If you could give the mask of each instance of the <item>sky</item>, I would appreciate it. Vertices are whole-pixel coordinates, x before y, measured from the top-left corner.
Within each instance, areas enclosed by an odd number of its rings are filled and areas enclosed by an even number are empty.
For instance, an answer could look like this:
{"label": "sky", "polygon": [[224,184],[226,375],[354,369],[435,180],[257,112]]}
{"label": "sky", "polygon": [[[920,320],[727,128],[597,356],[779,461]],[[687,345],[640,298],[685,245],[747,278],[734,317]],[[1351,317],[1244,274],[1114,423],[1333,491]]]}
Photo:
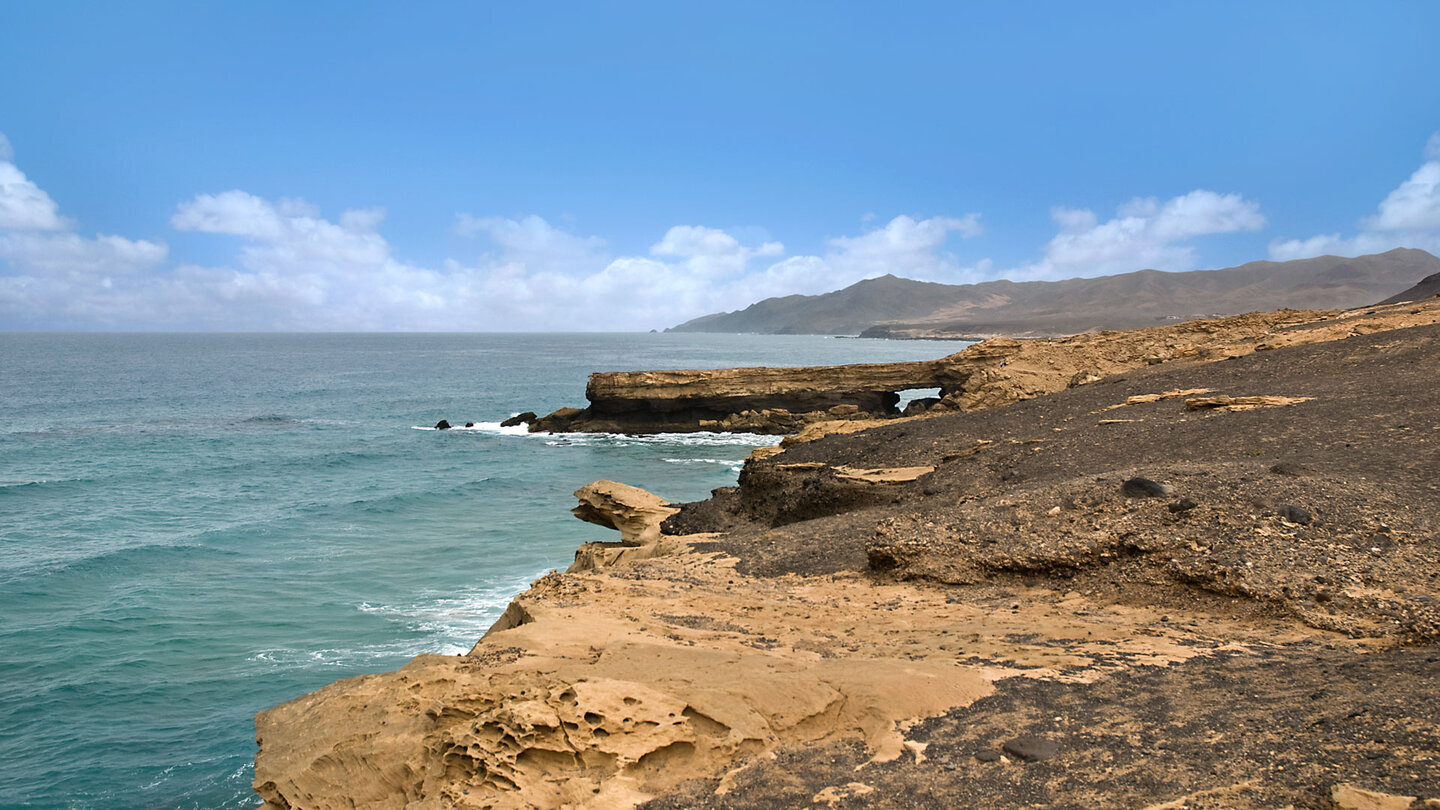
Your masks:
{"label": "sky", "polygon": [[1440,4],[1428,2],[999,3],[665,3],[65,2],[0,2],[0,331],[634,331],[663,327],[772,296],[821,293],[887,273],[929,281],[1052,280],[1151,269],[1179,271],[1330,254],[1359,255],[1403,246],[1440,251]]}

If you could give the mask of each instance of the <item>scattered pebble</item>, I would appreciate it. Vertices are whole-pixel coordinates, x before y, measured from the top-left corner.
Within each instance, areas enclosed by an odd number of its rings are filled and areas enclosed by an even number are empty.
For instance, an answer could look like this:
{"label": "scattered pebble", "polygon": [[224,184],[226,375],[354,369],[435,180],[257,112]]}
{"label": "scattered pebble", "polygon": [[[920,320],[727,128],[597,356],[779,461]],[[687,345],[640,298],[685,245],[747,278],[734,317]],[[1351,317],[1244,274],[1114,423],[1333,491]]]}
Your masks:
{"label": "scattered pebble", "polygon": [[998,762],[1001,758],[1001,754],[993,750],[983,750],[976,753],[974,757],[977,761],[984,762]]}

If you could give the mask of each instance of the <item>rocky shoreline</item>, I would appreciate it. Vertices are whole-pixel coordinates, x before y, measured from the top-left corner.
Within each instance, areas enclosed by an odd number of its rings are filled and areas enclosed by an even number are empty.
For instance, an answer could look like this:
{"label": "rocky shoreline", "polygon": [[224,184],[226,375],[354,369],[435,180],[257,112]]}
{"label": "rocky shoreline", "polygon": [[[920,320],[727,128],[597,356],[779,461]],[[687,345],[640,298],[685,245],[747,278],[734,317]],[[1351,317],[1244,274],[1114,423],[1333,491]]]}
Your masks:
{"label": "rocky shoreline", "polygon": [[[946,395],[922,415],[808,419],[778,447],[755,452],[736,485],[698,503],[680,504],[610,481],[581,488],[576,516],[618,529],[621,541],[584,546],[569,571],[540,578],[466,656],[421,656],[397,672],[348,679],[259,714],[255,788],[269,808],[380,807],[859,807],[1440,808],[1440,469],[1440,300],[1339,312],[1278,312],[1050,341],[988,341],[932,365]],[[694,421],[653,418],[667,382],[628,376],[630,411],[592,403],[575,428],[630,412],[629,428]],[[846,397],[894,392],[877,372],[846,388],[838,371],[813,372]],[[714,403],[736,375],[699,380]],[[811,414],[860,406],[820,399]]]}

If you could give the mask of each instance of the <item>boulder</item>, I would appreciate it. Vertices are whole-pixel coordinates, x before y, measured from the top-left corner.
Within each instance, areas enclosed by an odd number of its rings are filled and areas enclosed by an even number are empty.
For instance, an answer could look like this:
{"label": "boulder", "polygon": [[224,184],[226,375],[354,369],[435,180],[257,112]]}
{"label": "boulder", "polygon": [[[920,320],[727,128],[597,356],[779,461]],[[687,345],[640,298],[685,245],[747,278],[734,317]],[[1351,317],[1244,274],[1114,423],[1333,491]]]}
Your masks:
{"label": "boulder", "polygon": [[447,430],[452,427],[448,421],[442,418],[434,427],[434,429],[439,430]]}

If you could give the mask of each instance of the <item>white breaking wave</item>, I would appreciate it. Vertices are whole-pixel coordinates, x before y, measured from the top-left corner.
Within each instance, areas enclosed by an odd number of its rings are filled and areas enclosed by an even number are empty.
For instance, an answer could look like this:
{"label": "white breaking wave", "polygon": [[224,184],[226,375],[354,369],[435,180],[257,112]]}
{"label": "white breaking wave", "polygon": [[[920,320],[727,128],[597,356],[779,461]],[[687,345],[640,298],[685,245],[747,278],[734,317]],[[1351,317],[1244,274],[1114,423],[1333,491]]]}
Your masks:
{"label": "white breaking wave", "polygon": [[530,434],[545,437],[547,445],[556,446],[572,445],[591,446],[633,446],[642,445],[696,447],[717,447],[726,446],[757,447],[775,445],[779,438],[772,435],[741,433],[693,432],[689,433],[627,434],[621,433],[584,433]]}
{"label": "white breaking wave", "polygon": [[702,458],[664,458],[663,462],[688,465],[693,464],[709,464],[722,465],[737,473],[741,470],[744,464],[744,460]]}
{"label": "white breaking wave", "polygon": [[409,604],[388,605],[363,602],[355,607],[359,612],[384,616],[401,623],[409,630],[424,634],[418,638],[347,648],[314,649],[274,648],[255,651],[246,660],[268,668],[285,669],[312,667],[351,667],[377,661],[409,658],[423,654],[460,655],[467,653],[502,614],[511,601],[537,578],[552,569],[547,568],[531,576],[507,578],[470,593],[439,597]]}
{"label": "white breaking wave", "polygon": [[408,629],[424,633],[438,643],[423,652],[456,655],[466,653],[500,616],[516,595],[524,591],[538,577],[551,569],[546,569],[531,576],[511,578],[470,593],[439,597],[411,604],[390,605],[362,603],[356,608],[363,613],[382,615],[404,623]]}
{"label": "white breaking wave", "polygon": [[[464,425],[453,425],[445,431],[467,432],[478,432],[514,436],[522,436],[531,435],[524,424],[507,427],[502,427],[500,422],[477,422],[468,426]],[[435,431],[440,430],[433,426],[410,426],[413,430]]]}
{"label": "white breaking wave", "polygon": [[[761,447],[777,444],[778,438],[772,435],[747,433],[700,432],[643,434],[588,432],[559,433],[543,432],[531,432],[525,424],[503,428],[499,422],[476,422],[469,426],[453,425],[445,431],[478,432],[500,435],[543,439],[548,446],[612,446],[667,445],[691,447],[715,447],[724,446]],[[410,426],[413,430],[434,431],[439,430],[432,426]]]}

